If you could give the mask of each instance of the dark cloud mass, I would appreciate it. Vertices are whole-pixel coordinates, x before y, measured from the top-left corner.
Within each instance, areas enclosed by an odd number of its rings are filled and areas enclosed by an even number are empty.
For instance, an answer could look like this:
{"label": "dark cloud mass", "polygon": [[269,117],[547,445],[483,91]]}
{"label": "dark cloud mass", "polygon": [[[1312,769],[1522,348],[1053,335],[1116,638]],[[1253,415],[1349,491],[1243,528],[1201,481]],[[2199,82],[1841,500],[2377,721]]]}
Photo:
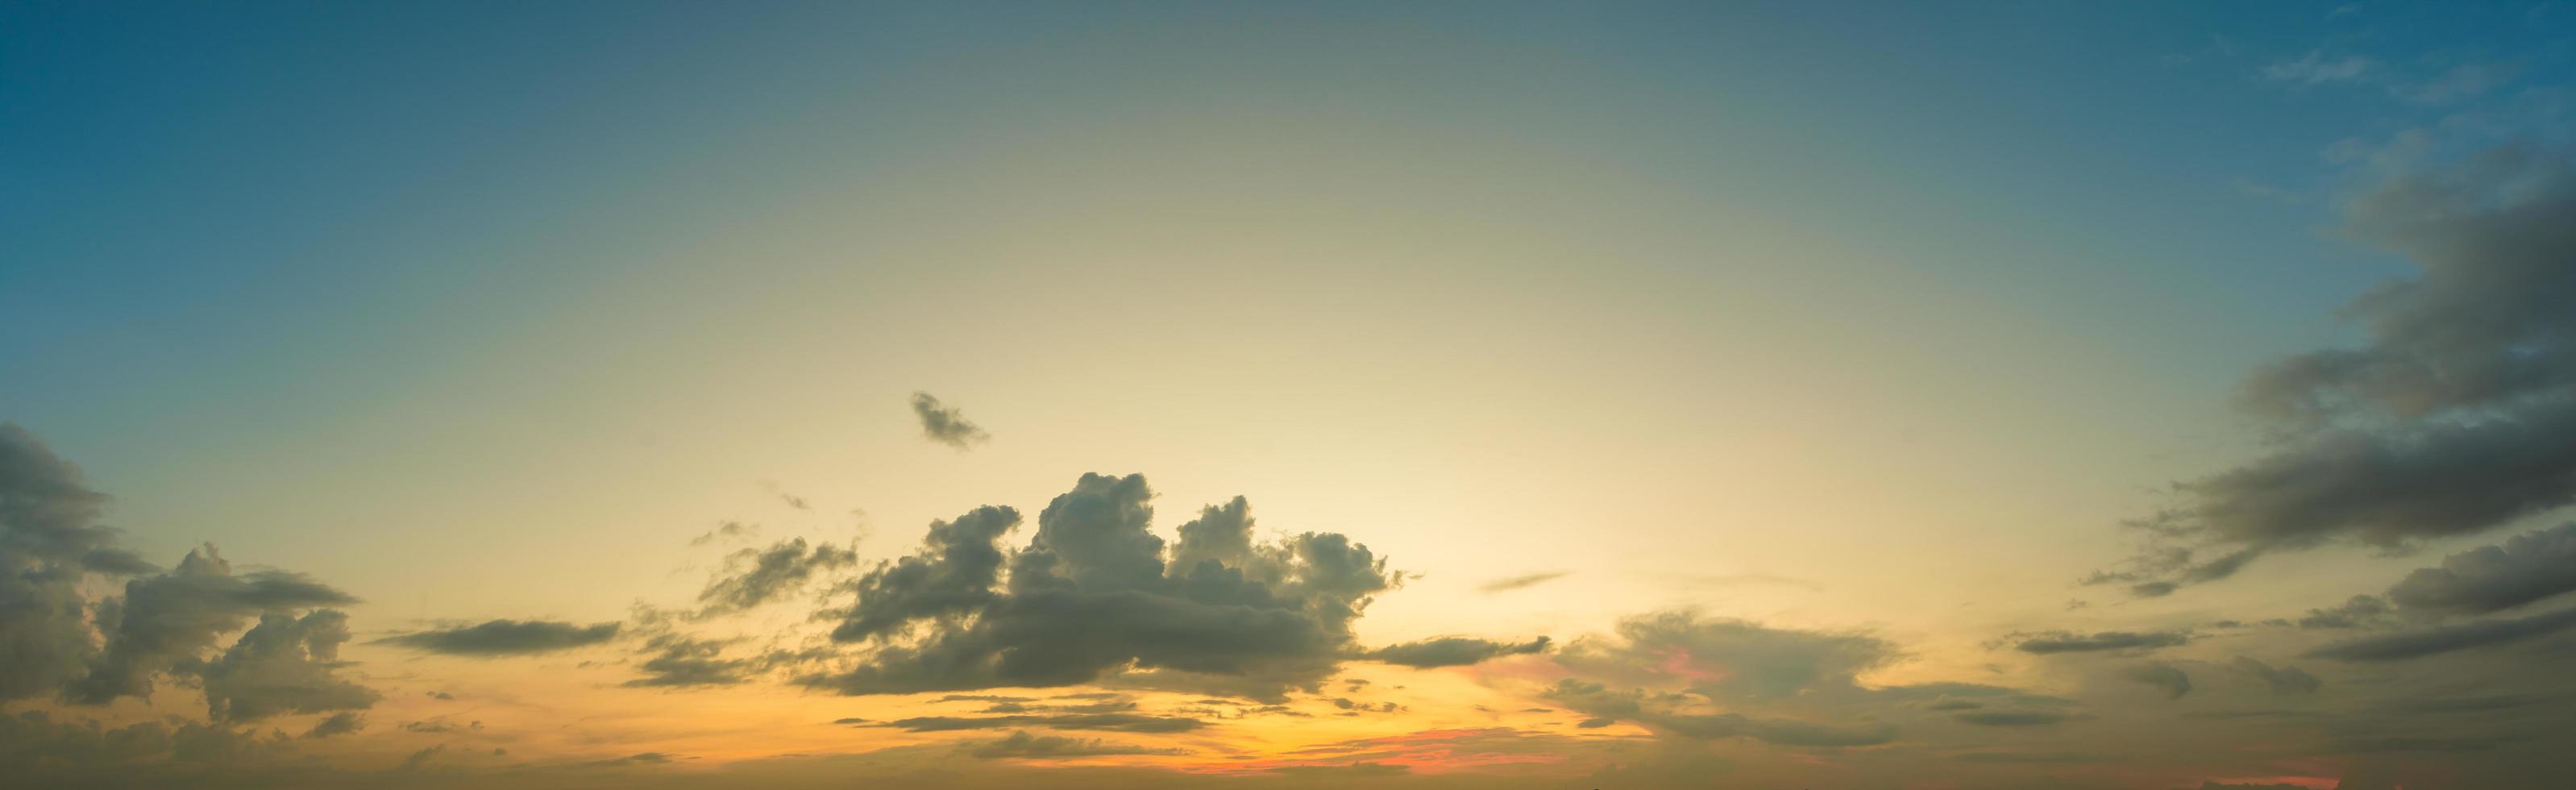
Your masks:
{"label": "dark cloud mass", "polygon": [[100,604],[98,620],[107,637],[104,650],[90,666],[88,675],[72,685],[67,697],[79,703],[99,704],[124,696],[147,696],[153,691],[153,677],[197,656],[224,635],[242,628],[253,616],[356,602],[354,597],[296,574],[268,570],[237,576],[212,545],[191,551],[167,574],[131,579],[125,586],[123,596]]}
{"label": "dark cloud mass", "polygon": [[2576,609],[2565,609],[2519,618],[2474,621],[2419,629],[2357,639],[2326,645],[2310,652],[2312,657],[2365,662],[2406,660],[2463,650],[2517,643],[2557,633],[2576,626]]}
{"label": "dark cloud mass", "polygon": [[1385,663],[1421,668],[1468,665],[1503,656],[1534,654],[1544,651],[1552,641],[1547,637],[1541,636],[1527,642],[1507,643],[1469,637],[1444,637],[1384,647],[1366,653],[1365,658]]}
{"label": "dark cloud mass", "polygon": [[2460,615],[2483,614],[2509,609],[2576,590],[2576,522],[2512,537],[2500,545],[2490,545],[2447,557],[2440,566],[2416,570],[2388,591],[2387,599],[2403,608],[2434,613]]}
{"label": "dark cloud mass", "polygon": [[[2264,553],[2346,539],[2382,547],[2480,531],[2576,503],[2576,398],[2576,277],[2576,153],[2563,147],[2510,143],[2451,164],[2396,175],[2347,205],[2348,233],[2404,256],[2420,270],[2417,276],[2384,283],[2347,308],[2368,334],[2366,344],[2289,356],[2258,369],[2243,385],[2241,403],[2278,436],[2273,451],[2240,467],[2177,486],[2184,504],[2145,523],[2150,547],[2124,571],[2096,575],[2091,582],[2128,581],[2143,596],[2226,577]],[[2544,580],[2484,587],[2433,579],[2414,589],[2450,607],[2494,606],[2550,587]],[[2469,573],[2506,572],[2471,559]]]}
{"label": "dark cloud mass", "polygon": [[864,656],[837,671],[808,673],[800,682],[850,695],[1100,683],[1251,697],[1276,703],[1291,689],[1314,689],[1354,652],[1350,627],[1377,593],[1390,589],[1396,579],[1370,550],[1336,533],[1302,533],[1268,545],[1251,540],[1252,519],[1241,499],[1202,511],[1201,518],[1179,528],[1179,545],[1170,547],[1149,529],[1151,494],[1142,476],[1086,475],[1044,509],[1027,547],[1008,553],[995,544],[1020,521],[1016,510],[989,506],[932,526],[919,553],[872,569],[849,587],[855,603],[826,613],[840,620],[832,638],[871,646]]}
{"label": "dark cloud mass", "polygon": [[571,622],[499,619],[461,628],[420,631],[374,640],[379,644],[388,644],[441,654],[486,657],[537,654],[600,644],[616,637],[623,624],[613,621],[584,625]]}
{"label": "dark cloud mass", "polygon": [[989,440],[991,436],[980,427],[966,420],[959,409],[943,405],[937,398],[925,392],[916,392],[911,395],[910,404],[922,427],[925,438],[945,444],[962,451]]}
{"label": "dark cloud mass", "polygon": [[202,686],[215,721],[249,721],[287,713],[312,713],[367,708],[380,698],[376,692],[336,676],[338,647],[350,639],[345,614],[335,610],[318,610],[299,618],[282,614],[267,614],[231,648],[202,669]]}
{"label": "dark cloud mass", "polygon": [[2028,653],[2041,655],[2067,653],[2133,650],[2142,651],[2182,645],[2189,641],[2190,635],[2182,632],[2100,632],[2087,635],[2068,632],[2051,632],[2027,636],[2017,643],[2015,649]]}

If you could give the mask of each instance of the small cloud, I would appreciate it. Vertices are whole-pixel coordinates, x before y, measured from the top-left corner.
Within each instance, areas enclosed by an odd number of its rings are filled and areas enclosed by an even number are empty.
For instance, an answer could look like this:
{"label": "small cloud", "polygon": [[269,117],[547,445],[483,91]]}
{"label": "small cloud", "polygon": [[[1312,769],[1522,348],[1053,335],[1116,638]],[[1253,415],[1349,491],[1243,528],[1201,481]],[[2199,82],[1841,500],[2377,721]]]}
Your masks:
{"label": "small cloud", "polygon": [[2361,56],[2327,57],[2320,51],[2312,51],[2298,59],[2277,61],[2263,68],[2260,73],[2267,81],[2301,87],[2331,83],[2356,81],[2368,75],[2375,67],[2372,61]]}
{"label": "small cloud", "polygon": [[1569,572],[1557,571],[1534,573],[1498,579],[1480,586],[1480,591],[1487,593],[1496,593],[1527,588],[1568,576]]}
{"label": "small cloud", "polygon": [[911,397],[911,406],[922,426],[925,437],[963,451],[990,440],[990,433],[964,418],[961,411],[954,407],[945,406],[933,395],[916,391]]}
{"label": "small cloud", "polygon": [[388,644],[441,654],[483,657],[537,654],[598,644],[617,637],[621,623],[613,621],[585,625],[555,621],[521,621],[501,619],[460,628],[414,632],[375,640],[374,644]]}
{"label": "small cloud", "polygon": [[2027,636],[2015,645],[2015,649],[2037,655],[2068,653],[2136,650],[2143,651],[2182,645],[2189,641],[2189,634],[2182,632],[2100,632],[2087,635],[2068,632],[2050,632]]}

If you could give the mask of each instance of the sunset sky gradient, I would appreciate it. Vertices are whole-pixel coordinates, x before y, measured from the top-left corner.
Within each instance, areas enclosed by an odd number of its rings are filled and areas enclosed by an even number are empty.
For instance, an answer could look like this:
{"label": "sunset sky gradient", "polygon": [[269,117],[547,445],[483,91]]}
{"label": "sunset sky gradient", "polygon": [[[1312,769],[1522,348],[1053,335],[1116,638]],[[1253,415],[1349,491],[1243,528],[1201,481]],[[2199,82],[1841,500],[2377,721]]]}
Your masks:
{"label": "sunset sky gradient", "polygon": [[2560,3],[35,3],[0,4],[0,773],[51,787],[800,787],[2473,789],[2565,787],[2576,713],[2576,275],[2576,8]]}

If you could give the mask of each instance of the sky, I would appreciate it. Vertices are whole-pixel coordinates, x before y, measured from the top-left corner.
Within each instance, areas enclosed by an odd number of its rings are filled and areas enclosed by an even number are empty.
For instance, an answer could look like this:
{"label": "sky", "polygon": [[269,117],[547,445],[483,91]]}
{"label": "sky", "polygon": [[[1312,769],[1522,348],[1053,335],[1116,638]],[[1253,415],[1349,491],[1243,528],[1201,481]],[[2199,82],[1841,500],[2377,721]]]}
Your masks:
{"label": "sky", "polygon": [[2576,229],[2576,7],[2558,3],[21,3],[0,10],[0,769],[56,787],[1580,787],[2416,790],[2560,787],[2576,687]]}

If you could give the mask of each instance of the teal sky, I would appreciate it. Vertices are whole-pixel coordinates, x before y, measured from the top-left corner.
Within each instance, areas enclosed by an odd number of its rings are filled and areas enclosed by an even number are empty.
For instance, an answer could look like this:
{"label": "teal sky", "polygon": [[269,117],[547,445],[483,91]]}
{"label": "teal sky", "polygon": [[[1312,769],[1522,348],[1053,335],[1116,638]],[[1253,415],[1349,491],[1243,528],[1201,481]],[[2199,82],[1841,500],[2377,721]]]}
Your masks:
{"label": "teal sky", "polygon": [[[24,4],[0,6],[0,415],[111,500],[95,523],[157,569],[123,572],[29,548],[8,570],[28,580],[71,578],[81,689],[117,661],[118,623],[133,591],[210,542],[241,572],[297,572],[346,594],[234,616],[197,646],[206,657],[257,615],[346,611],[345,668],[383,700],[216,721],[252,734],[369,710],[374,727],[345,738],[299,739],[319,784],[541,780],[777,783],[955,770],[942,783],[1189,783],[1298,749],[1469,729],[1557,772],[1529,780],[1721,787],[2542,787],[2565,758],[2522,747],[2567,721],[2506,705],[2496,731],[2382,720],[2407,705],[2561,698],[2565,682],[2525,676],[2574,650],[2548,601],[2448,610],[2392,590],[2368,623],[2299,628],[2445,561],[2498,545],[2507,557],[2563,537],[2576,463],[2495,436],[2547,435],[2573,335],[2549,306],[2571,261],[2552,228],[2575,117],[2576,9],[2550,3],[1085,4]],[[1152,480],[1155,531],[1179,551],[1181,522],[1244,495],[1259,514],[1255,535],[1343,532],[1389,561],[1325,671],[1261,664],[1175,677],[1150,651],[1065,684],[949,679],[903,692],[1136,694],[1137,711],[1184,705],[1174,693],[1326,709],[1357,671],[1405,712],[1335,723],[1300,740],[1282,720],[980,760],[944,754],[1032,747],[826,724],[897,718],[937,700],[856,690],[902,643],[827,635],[898,594],[861,578],[879,563],[916,555],[924,525],[1005,504],[1027,517],[1000,545],[1035,555],[1041,512],[1088,471]],[[0,679],[0,711],[110,726],[197,716],[223,684],[168,660],[160,697],[15,692]],[[762,548],[848,547],[796,595],[741,612],[683,614]],[[496,620],[623,625],[614,640],[502,657],[451,654],[419,638]],[[2449,653],[2407,665],[2354,658],[2344,642],[2516,622],[2514,649]],[[619,685],[676,638],[718,640],[726,689]],[[1375,648],[1456,637],[1543,649],[1415,667]],[[1378,782],[1474,784],[1476,762],[1394,761]],[[925,440],[916,391],[989,432],[957,445]],[[183,759],[67,773],[112,786],[193,775]],[[454,732],[432,694],[481,693],[491,726]],[[1957,682],[2018,694],[2014,722],[1979,722]],[[1687,689],[1689,708],[1621,713],[1619,689]],[[1014,610],[925,615],[901,637],[1001,621]],[[2054,637],[2178,634],[2173,643],[2046,648]],[[2492,565],[2574,579],[2562,553]],[[2337,368],[2320,348],[2362,349],[2379,367]],[[399,773],[432,747],[450,774]],[[2212,758],[2195,737],[2264,745]],[[1498,720],[1496,711],[1554,709],[1563,720]],[[848,755],[847,774],[784,755]]]}

